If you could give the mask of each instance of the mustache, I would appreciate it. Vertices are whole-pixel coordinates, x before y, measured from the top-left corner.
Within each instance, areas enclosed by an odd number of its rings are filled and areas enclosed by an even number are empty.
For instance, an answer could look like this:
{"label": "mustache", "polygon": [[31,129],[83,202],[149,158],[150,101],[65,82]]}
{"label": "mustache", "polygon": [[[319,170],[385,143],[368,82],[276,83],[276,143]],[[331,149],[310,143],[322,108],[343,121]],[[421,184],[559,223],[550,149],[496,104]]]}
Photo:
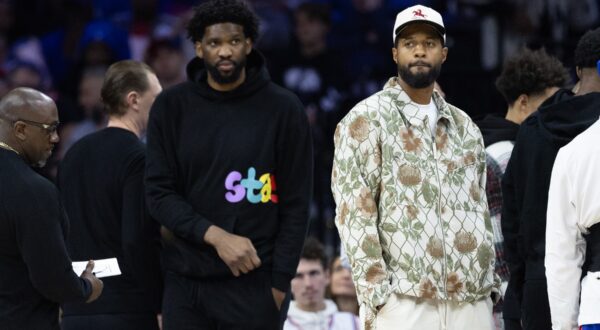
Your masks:
{"label": "mustache", "polygon": [[419,66],[425,66],[431,68],[432,66],[431,64],[421,61],[417,61],[409,64],[409,69],[410,67]]}
{"label": "mustache", "polygon": [[236,61],[230,60],[221,60],[216,63],[216,66],[218,66],[222,64],[230,64],[234,66],[237,66],[238,63],[234,62]]}

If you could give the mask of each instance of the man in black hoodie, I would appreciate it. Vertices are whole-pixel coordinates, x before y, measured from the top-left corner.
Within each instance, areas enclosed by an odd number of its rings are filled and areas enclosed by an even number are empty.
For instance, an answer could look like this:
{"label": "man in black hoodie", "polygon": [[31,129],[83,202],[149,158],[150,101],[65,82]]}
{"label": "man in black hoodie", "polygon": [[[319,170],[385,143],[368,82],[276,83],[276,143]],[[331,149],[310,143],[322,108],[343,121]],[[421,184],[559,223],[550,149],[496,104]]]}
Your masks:
{"label": "man in black hoodie", "polygon": [[188,81],[166,90],[156,98],[149,118],[146,178],[146,192],[151,215],[162,224],[163,260],[166,271],[163,305],[164,329],[279,329],[288,310],[284,302],[297,267],[306,232],[312,177],[312,150],[309,126],[301,103],[293,94],[270,81],[262,55],[252,47],[258,32],[258,19],[243,2],[231,0],[207,1],[198,6],[188,26],[188,33],[195,45],[197,57],[187,65]]}
{"label": "man in black hoodie", "polygon": [[544,266],[546,213],[551,170],[558,150],[596,121],[600,115],[600,86],[591,82],[596,81],[596,63],[600,57],[600,27],[586,33],[580,40],[575,51],[575,63],[580,86],[575,96],[570,90],[560,90],[542,104],[537,112],[531,115],[520,127],[516,142],[502,182],[503,203],[502,220],[502,227],[505,243],[506,260],[509,266],[511,286],[521,307],[520,319],[524,329],[550,329],[551,325]]}
{"label": "man in black hoodie", "polygon": [[493,114],[488,115],[482,120],[476,123],[481,129],[486,149],[487,177],[486,191],[494,235],[494,242],[496,253],[496,263],[495,270],[502,281],[502,291],[505,292],[504,299],[494,306],[494,317],[497,325],[501,325],[503,320],[502,309],[505,308],[504,323],[506,329],[520,329],[519,306],[509,285],[509,273],[504,256],[503,239],[501,229],[501,215],[502,203],[501,180],[511,155],[520,124],[546,100],[568,81],[568,75],[567,71],[559,60],[547,54],[544,49],[533,51],[525,48],[518,54],[508,59],[504,64],[502,72],[496,81],[496,87],[509,105],[505,117]]}
{"label": "man in black hoodie", "polygon": [[5,95],[0,102],[0,329],[7,330],[58,330],[59,303],[70,301],[93,302],[102,292],[103,283],[92,274],[93,262],[89,262],[81,277],[74,273],[65,245],[65,237],[68,230],[68,222],[56,187],[46,179],[39,175],[31,167],[43,167],[59,138],[57,131],[58,115],[55,103],[45,94],[29,88],[17,88]]}

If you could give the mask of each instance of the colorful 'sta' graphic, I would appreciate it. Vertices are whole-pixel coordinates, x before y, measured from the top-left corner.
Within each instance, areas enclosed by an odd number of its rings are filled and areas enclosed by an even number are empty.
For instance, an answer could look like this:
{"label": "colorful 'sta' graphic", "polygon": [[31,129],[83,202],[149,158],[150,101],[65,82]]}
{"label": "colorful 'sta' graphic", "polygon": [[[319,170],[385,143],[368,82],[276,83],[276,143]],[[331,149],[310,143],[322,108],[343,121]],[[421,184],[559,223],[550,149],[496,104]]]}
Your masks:
{"label": "colorful 'sta' graphic", "polygon": [[271,202],[278,203],[278,197],[275,193],[276,189],[276,183],[274,174],[266,173],[262,175],[256,181],[256,171],[254,167],[250,167],[247,172],[247,177],[243,178],[241,172],[233,171],[228,174],[225,181],[225,187],[228,191],[225,195],[226,200],[231,203],[237,203],[241,201],[246,197],[249,202],[254,204]]}

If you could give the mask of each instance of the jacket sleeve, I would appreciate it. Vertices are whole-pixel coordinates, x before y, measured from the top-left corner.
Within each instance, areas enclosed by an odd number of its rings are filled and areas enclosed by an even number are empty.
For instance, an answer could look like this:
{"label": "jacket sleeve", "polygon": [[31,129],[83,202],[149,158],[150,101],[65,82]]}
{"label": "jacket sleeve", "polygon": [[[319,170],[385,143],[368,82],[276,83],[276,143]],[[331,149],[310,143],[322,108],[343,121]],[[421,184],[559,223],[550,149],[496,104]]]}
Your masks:
{"label": "jacket sleeve", "polygon": [[[478,138],[480,151],[477,154],[478,167],[477,172],[479,176],[478,194],[480,198],[478,203],[482,210],[484,210],[482,220],[484,221],[486,232],[485,237],[492,253],[494,252],[495,238],[494,226],[491,222],[495,220],[490,217],[490,210],[488,202],[488,196],[486,190],[488,184],[487,165],[487,158],[483,140],[480,132]],[[493,285],[491,289],[491,297],[494,304],[499,301],[502,295],[501,290],[501,279],[498,273],[496,272],[494,267],[491,267],[493,271]],[[474,127],[479,133],[479,129],[471,122]]]}
{"label": "jacket sleeve", "polygon": [[277,145],[276,189],[279,201],[279,231],[275,243],[272,273],[272,286],[284,292],[288,291],[291,281],[295,274],[306,235],[308,226],[308,212],[312,189],[313,164],[312,143],[310,129],[302,104],[295,96],[290,113],[279,129],[282,133]]}
{"label": "jacket sleeve", "polygon": [[191,205],[184,200],[177,185],[177,177],[178,171],[176,163],[175,145],[173,127],[174,117],[170,112],[169,116],[164,115],[167,111],[167,102],[164,92],[156,98],[151,110],[147,132],[147,150],[145,182],[147,204],[151,216],[176,235],[197,244],[203,244],[206,231],[212,224],[209,220],[196,213]]}
{"label": "jacket sleeve", "polygon": [[341,240],[351,265],[354,280],[358,295],[358,301],[365,313],[365,322],[369,323],[374,318],[376,307],[385,304],[390,293],[390,277],[383,257],[378,230],[379,217],[378,212],[381,178],[381,150],[376,123],[355,111],[361,108],[356,108],[338,124],[334,137],[335,151],[332,178],[332,189],[336,203],[336,223]]}
{"label": "jacket sleeve", "polygon": [[162,291],[162,283],[159,259],[159,225],[149,217],[145,203],[143,183],[144,167],[144,153],[137,155],[129,165],[122,192],[122,201],[121,230],[123,254],[127,264],[130,265],[134,277],[143,288],[147,298],[157,313],[161,311]]}
{"label": "jacket sleeve", "polygon": [[91,284],[86,280],[81,278],[73,271],[71,262],[66,247],[63,226],[67,224],[66,214],[60,203],[57,190],[52,187],[43,187],[32,190],[29,207],[18,210],[19,219],[16,223],[17,244],[28,270],[29,277],[36,290],[49,300],[59,303],[70,302],[85,302],[91,293]]}
{"label": "jacket sleeve", "polygon": [[586,244],[579,226],[579,208],[581,207],[575,197],[572,179],[570,175],[574,168],[572,159],[563,147],[559,152],[554,164],[550,185],[547,214],[546,237],[546,249],[545,262],[548,296],[553,330],[567,330],[578,329],[577,317],[579,312],[579,307],[581,268],[583,264]]}

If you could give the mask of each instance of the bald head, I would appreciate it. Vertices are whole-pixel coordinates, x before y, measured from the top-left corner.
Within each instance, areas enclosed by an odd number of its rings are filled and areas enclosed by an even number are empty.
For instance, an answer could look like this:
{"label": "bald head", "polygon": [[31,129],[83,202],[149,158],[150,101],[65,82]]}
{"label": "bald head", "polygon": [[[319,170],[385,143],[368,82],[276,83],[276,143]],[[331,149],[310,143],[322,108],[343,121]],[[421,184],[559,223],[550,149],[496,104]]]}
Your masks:
{"label": "bald head", "polygon": [[54,101],[46,95],[34,89],[28,88],[16,88],[7,93],[0,101],[0,140],[20,155],[30,164],[34,166],[43,166],[46,160],[51,154],[55,144],[59,141],[57,130],[58,122],[58,113]]}
{"label": "bald head", "polygon": [[32,88],[20,87],[21,88],[16,88],[7,93],[0,101],[0,119],[15,120],[19,118],[23,118],[38,117],[48,115],[46,112],[51,108],[55,107],[54,102],[50,97]]}

